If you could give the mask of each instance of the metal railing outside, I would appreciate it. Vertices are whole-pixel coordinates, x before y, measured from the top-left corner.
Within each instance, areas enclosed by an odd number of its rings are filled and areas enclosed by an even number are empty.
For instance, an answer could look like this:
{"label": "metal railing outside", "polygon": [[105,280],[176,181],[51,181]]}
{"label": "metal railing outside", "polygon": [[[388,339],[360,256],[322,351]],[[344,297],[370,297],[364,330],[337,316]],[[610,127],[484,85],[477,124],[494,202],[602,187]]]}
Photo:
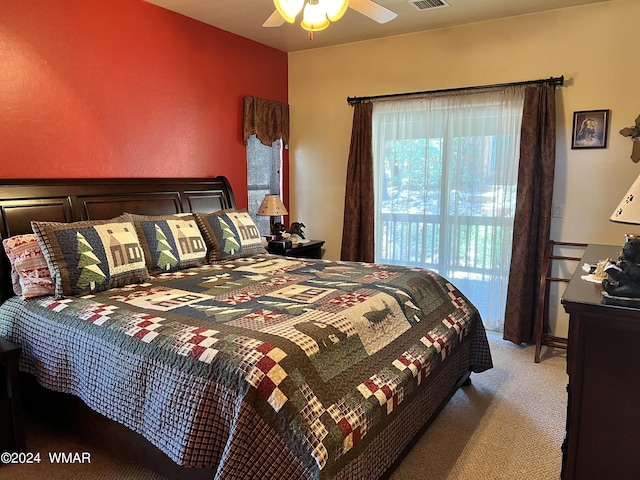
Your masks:
{"label": "metal railing outside", "polygon": [[[503,264],[510,259],[502,258],[501,238],[511,238],[513,228],[496,225],[493,217],[481,216],[458,216],[455,222],[448,222],[446,230],[442,228],[442,218],[438,215],[408,214],[381,214],[382,240],[378,261],[387,264],[412,266],[432,269],[455,283],[460,290],[466,293],[481,312],[489,308],[490,285],[489,281],[503,275],[509,268]],[[504,232],[503,228],[508,228],[509,232]]]}

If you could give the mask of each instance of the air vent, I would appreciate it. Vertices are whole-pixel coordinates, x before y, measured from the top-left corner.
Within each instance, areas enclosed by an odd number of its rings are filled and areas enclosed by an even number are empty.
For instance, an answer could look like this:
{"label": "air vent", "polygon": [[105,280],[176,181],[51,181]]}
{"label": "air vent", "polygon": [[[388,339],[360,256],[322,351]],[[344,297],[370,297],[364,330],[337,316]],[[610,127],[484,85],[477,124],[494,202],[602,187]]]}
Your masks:
{"label": "air vent", "polygon": [[450,6],[446,1],[442,0],[409,0],[409,3],[413,4],[414,7],[419,10],[425,10],[430,9]]}

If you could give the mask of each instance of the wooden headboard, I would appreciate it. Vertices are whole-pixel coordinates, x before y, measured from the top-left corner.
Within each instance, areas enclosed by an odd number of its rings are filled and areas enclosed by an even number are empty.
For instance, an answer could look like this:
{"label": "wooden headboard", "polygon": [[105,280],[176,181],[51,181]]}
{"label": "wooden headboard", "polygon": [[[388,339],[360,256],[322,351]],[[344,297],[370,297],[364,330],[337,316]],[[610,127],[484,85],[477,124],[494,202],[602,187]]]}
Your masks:
{"label": "wooden headboard", "polygon": [[[4,180],[0,187],[0,240],[18,234],[31,233],[31,220],[44,221],[69,222],[84,220],[96,220],[113,218],[124,212],[152,215],[160,215],[196,211],[207,212],[236,207],[235,199],[230,184],[224,176],[210,178],[200,178],[74,179],[42,179]],[[13,294],[10,276],[10,267],[3,248],[0,249],[0,302]]]}

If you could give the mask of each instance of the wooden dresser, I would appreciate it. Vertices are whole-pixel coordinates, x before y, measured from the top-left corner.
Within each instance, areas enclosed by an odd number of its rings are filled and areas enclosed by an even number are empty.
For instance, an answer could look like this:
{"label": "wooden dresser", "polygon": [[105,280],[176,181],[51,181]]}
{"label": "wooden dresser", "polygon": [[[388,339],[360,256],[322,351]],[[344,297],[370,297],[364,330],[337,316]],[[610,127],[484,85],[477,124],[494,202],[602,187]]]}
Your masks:
{"label": "wooden dresser", "polygon": [[635,309],[601,304],[602,287],[598,284],[585,281],[580,277],[586,274],[581,268],[583,263],[595,264],[599,261],[608,258],[617,260],[622,246],[589,245],[584,253],[583,260],[567,286],[562,299],[566,311],[570,316],[567,361],[567,372],[569,377],[566,433],[563,448],[562,480],[640,479],[640,309]]}

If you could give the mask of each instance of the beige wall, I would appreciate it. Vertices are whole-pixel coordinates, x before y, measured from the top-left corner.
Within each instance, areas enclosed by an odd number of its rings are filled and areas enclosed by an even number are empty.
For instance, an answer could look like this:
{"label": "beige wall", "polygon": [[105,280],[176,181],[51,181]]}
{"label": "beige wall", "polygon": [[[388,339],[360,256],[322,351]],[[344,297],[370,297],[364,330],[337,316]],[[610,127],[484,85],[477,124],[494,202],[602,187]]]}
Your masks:
{"label": "beige wall", "polygon": [[[339,259],[341,244],[346,168],[350,140],[352,109],[346,102],[347,96],[365,96],[520,81],[564,75],[566,84],[557,92],[557,148],[554,202],[561,207],[562,217],[552,219],[552,238],[556,240],[620,245],[630,227],[611,223],[608,218],[620,199],[640,172],[640,165],[629,160],[633,142],[618,133],[621,128],[631,125],[640,112],[640,98],[635,93],[640,82],[640,62],[637,58],[637,23],[640,18],[640,3],[636,0],[612,0],[607,2],[422,33],[292,53],[289,57],[289,97],[292,124],[290,154],[291,221],[304,221],[308,237],[327,240],[325,258]],[[592,150],[570,150],[572,115],[575,110],[610,109],[609,148]],[[566,320],[560,319],[554,327],[558,335],[566,334]]]}

